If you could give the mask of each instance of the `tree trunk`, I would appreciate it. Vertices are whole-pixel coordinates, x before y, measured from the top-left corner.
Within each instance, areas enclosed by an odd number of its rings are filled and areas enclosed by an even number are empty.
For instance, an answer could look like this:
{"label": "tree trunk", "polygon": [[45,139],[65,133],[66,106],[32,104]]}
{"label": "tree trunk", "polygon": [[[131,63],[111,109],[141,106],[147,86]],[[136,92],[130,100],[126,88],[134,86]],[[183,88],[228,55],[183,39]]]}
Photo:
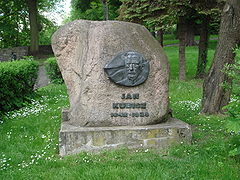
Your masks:
{"label": "tree trunk", "polygon": [[208,31],[209,25],[209,18],[208,16],[204,16],[200,29],[200,36],[199,47],[198,62],[196,76],[196,78],[204,78],[205,74],[206,65],[207,63],[208,45],[209,35]]}
{"label": "tree trunk", "polygon": [[185,63],[185,46],[186,30],[187,26],[186,25],[186,21],[184,17],[179,17],[178,29],[179,43],[179,80],[186,80],[186,76]]}
{"label": "tree trunk", "polygon": [[196,43],[194,39],[195,32],[194,29],[194,22],[192,21],[186,21],[186,24],[187,28],[186,26],[185,40],[186,46],[192,46],[196,45]]}
{"label": "tree trunk", "polygon": [[159,30],[156,32],[156,36],[158,40],[162,47],[163,47],[163,30]]}
{"label": "tree trunk", "polygon": [[104,20],[107,20],[105,21],[109,20],[109,15],[108,2],[107,0],[102,0],[103,7],[104,15]]}
{"label": "tree trunk", "polygon": [[[193,21],[186,20],[184,17],[179,17],[183,19],[185,19],[181,22],[179,21],[177,25],[177,34],[176,38],[180,40],[181,37],[180,33],[182,32],[180,32],[183,25],[185,26],[185,46],[192,46],[196,45],[196,43],[194,39],[195,34],[194,25],[195,25]],[[179,24],[180,23],[182,24]]]}
{"label": "tree trunk", "polygon": [[213,114],[222,113],[222,107],[228,104],[230,97],[230,92],[221,85],[225,82],[230,83],[232,82],[223,71],[225,65],[234,63],[235,54],[233,53],[233,49],[240,43],[240,0],[228,0],[225,5],[223,11],[220,28],[219,37],[218,43],[213,62],[209,73],[207,78],[205,79],[203,87],[202,111],[202,113]]}
{"label": "tree trunk", "polygon": [[37,0],[26,0],[26,1],[28,8],[29,15],[30,27],[31,44],[30,45],[30,52],[32,55],[36,55],[38,53],[39,49],[39,36],[38,21],[37,19],[38,15],[37,4]]}

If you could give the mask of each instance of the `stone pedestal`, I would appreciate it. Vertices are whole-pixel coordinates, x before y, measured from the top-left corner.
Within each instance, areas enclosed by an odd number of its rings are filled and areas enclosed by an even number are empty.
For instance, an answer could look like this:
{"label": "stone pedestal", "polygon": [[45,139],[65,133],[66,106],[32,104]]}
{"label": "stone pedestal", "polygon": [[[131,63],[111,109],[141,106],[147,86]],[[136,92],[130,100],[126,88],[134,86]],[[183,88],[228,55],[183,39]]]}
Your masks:
{"label": "stone pedestal", "polygon": [[98,152],[103,150],[112,149],[123,147],[132,148],[156,148],[161,149],[166,148],[173,144],[182,142],[186,142],[190,143],[192,135],[191,131],[191,127],[187,124],[179,120],[173,118],[167,121],[167,122],[155,125],[137,126],[127,126],[105,127],[78,127],[70,125],[68,121],[62,122],[60,134],[60,155],[63,156],[67,155],[74,154],[84,151],[91,151]]}

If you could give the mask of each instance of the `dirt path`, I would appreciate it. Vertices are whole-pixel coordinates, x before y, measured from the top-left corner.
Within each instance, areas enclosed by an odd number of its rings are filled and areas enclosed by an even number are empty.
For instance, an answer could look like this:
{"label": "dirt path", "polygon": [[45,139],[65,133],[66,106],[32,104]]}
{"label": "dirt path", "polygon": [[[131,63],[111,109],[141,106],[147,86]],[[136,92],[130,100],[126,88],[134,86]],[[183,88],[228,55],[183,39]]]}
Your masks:
{"label": "dirt path", "polygon": [[42,64],[43,65],[39,65],[38,77],[36,81],[36,84],[34,85],[34,89],[37,89],[41,87],[47,86],[50,82],[50,80],[46,72],[44,65]]}

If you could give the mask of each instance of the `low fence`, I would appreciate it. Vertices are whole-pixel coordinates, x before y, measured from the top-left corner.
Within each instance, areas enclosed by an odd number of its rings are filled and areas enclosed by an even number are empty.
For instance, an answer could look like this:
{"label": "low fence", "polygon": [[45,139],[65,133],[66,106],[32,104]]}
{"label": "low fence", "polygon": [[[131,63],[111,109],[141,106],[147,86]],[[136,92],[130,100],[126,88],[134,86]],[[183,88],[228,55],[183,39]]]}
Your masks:
{"label": "low fence", "polygon": [[[24,56],[29,56],[30,54],[29,47],[25,46],[21,47],[17,47],[11,48],[0,49],[0,62],[5,61],[20,59]],[[51,45],[41,45],[40,47],[39,45],[39,50],[40,54],[48,55],[53,54],[52,48]]]}

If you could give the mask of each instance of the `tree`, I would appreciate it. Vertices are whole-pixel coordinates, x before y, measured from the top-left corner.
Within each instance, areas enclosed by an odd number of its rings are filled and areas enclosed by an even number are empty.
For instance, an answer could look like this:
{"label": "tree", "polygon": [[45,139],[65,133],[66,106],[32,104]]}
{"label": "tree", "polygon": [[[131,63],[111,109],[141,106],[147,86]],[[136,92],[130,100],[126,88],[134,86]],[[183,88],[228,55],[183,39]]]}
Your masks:
{"label": "tree", "polygon": [[[196,78],[202,78],[205,76],[205,72],[207,61],[207,57],[209,33],[209,26],[210,22],[216,21],[218,18],[223,4],[216,0],[197,0],[195,1],[185,1],[185,3],[182,2],[182,6],[184,6],[184,12],[182,12],[184,18],[180,17],[181,13],[178,13],[181,21],[178,21],[179,41],[179,78],[181,80],[185,80],[186,76],[185,67],[185,50],[184,43],[186,47],[187,45],[195,45],[194,38],[195,28],[198,28],[200,36],[199,47],[198,62],[197,67]],[[189,29],[193,29],[190,32]]]}
{"label": "tree", "polygon": [[[167,31],[173,24],[178,24],[177,28],[180,42],[179,51],[179,79],[185,80],[186,76],[185,69],[185,46],[195,45],[194,38],[195,29],[197,22],[202,21],[200,22],[205,23],[204,17],[216,17],[216,9],[218,9],[218,4],[217,0],[198,0],[194,1],[188,0],[154,0],[150,1],[146,0],[137,0],[133,1],[123,0],[123,3],[120,9],[120,19],[145,25],[150,31]],[[201,33],[201,44],[199,47],[199,69],[205,73],[206,62],[208,33],[206,28],[208,28],[207,24],[203,24],[199,26],[203,26],[206,27],[204,32]],[[205,32],[205,37],[203,36]],[[162,41],[159,42],[162,44]]]}
{"label": "tree", "polygon": [[39,30],[38,15],[37,0],[26,0],[26,2],[28,9],[29,14],[30,28],[30,37],[31,41],[30,42],[30,53],[33,55],[37,54],[39,50]]}
{"label": "tree", "polygon": [[199,44],[199,50],[197,68],[196,74],[195,78],[203,78],[205,77],[205,73],[207,62],[208,46],[208,42],[211,30],[211,28],[214,24],[215,28],[215,32],[218,27],[220,23],[220,19],[221,9],[222,9],[224,4],[221,2],[217,0],[199,0],[195,1],[192,1],[192,5],[197,12],[196,22],[197,22],[198,26],[197,27],[199,30],[200,39]]}
{"label": "tree", "polygon": [[200,30],[199,34],[200,34],[199,46],[198,61],[197,67],[196,78],[204,78],[205,74],[205,71],[207,63],[207,53],[208,49],[209,31],[209,25],[210,17],[208,16],[203,16],[202,19]]}
{"label": "tree", "polygon": [[42,29],[42,27],[39,21],[40,17],[38,12],[39,8],[44,9],[48,9],[48,10],[53,7],[59,0],[54,0],[50,1],[44,0],[26,0],[27,9],[29,14],[30,30],[30,54],[34,55],[38,54],[39,50],[39,34]]}
{"label": "tree", "polygon": [[233,50],[240,42],[240,0],[227,0],[227,1],[224,7],[222,16],[221,21],[219,37],[217,48],[214,57],[213,63],[211,67],[208,75],[204,82],[203,89],[202,109],[202,113],[213,114],[222,112],[222,107],[228,104],[230,97],[230,91],[223,87],[223,83],[227,82],[231,84],[231,79],[224,73],[223,69],[226,64],[233,64],[235,55]]}
{"label": "tree", "polygon": [[29,42],[27,41],[28,37],[28,29],[27,24],[28,16],[26,11],[22,11],[23,8],[24,10],[24,2],[23,4],[20,0],[16,0],[14,1],[0,1],[0,48],[5,48],[17,46],[21,45],[23,46],[28,44]]}
{"label": "tree", "polygon": [[104,16],[104,20],[108,20],[109,19],[109,15],[108,4],[108,0],[101,0],[103,5]]}
{"label": "tree", "polygon": [[118,19],[120,20],[132,22],[141,24],[148,28],[150,32],[157,32],[157,35],[160,36],[160,43],[163,44],[162,41],[163,40],[162,36],[163,32],[167,30],[173,26],[176,22],[175,15],[171,15],[168,11],[169,0],[154,0],[150,1],[146,0],[141,0],[131,1],[121,0],[123,3],[120,8],[120,15]]}
{"label": "tree", "polygon": [[71,9],[72,7],[70,21],[72,21],[78,19],[97,20],[106,20],[110,19],[112,20],[116,18],[119,14],[118,13],[118,8],[120,7],[121,3],[119,0],[71,0]]}
{"label": "tree", "polygon": [[185,17],[181,16],[180,15],[178,23],[179,29],[178,27],[179,31],[178,29],[179,37],[179,80],[185,80],[186,78],[186,74],[185,61],[185,57],[186,37],[187,28],[186,21]]}
{"label": "tree", "polygon": [[[23,1],[19,0],[10,0],[8,1],[0,1],[0,48],[5,48],[19,46],[26,46],[30,45],[30,29],[36,34],[31,37],[36,39],[31,42],[35,42],[35,48],[38,41],[38,33],[40,30],[49,31],[48,29],[52,29],[54,24],[49,22],[49,20],[40,13],[54,9],[55,5],[62,0],[27,0]],[[31,17],[29,17],[29,13],[31,10]],[[46,43],[46,37],[44,37],[45,41]],[[50,35],[49,38],[49,43],[50,41]],[[38,8],[36,11],[36,7]],[[36,12],[40,12],[39,14]],[[45,28],[48,26],[49,28]],[[41,33],[44,34],[44,32]],[[36,33],[37,30],[37,35]]]}

